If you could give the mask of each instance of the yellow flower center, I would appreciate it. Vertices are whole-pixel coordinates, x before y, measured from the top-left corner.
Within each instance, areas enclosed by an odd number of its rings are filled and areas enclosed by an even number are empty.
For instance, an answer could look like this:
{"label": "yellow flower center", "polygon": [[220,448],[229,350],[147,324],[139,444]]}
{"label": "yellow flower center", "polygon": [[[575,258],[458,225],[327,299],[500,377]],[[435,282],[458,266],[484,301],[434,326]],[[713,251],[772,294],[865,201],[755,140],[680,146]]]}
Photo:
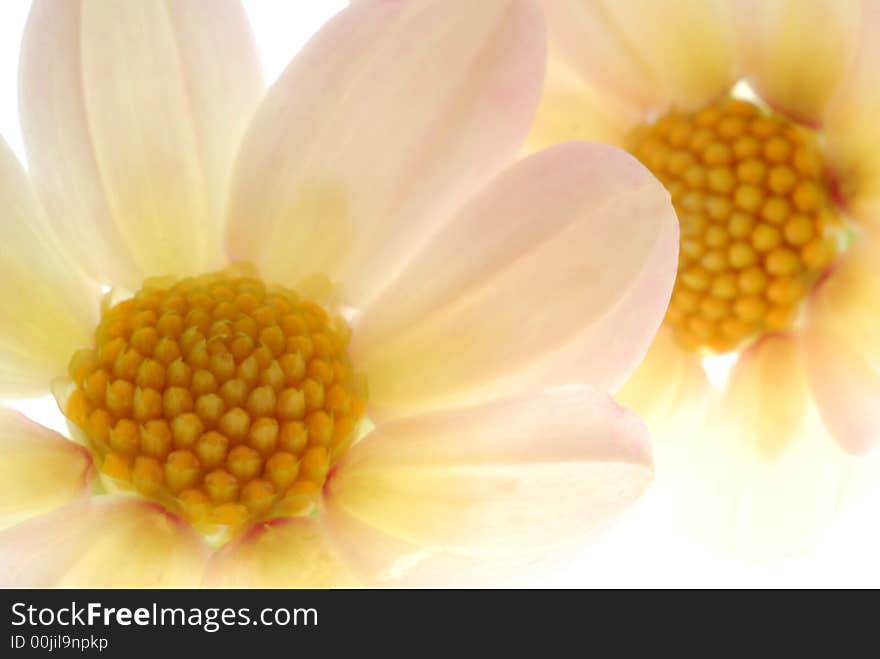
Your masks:
{"label": "yellow flower center", "polygon": [[787,329],[796,322],[802,300],[838,251],[839,221],[833,206],[821,152],[814,132],[747,102],[729,99],[695,113],[671,112],[651,124],[638,127],[629,137],[627,146],[670,191],[681,227],[679,272],[666,319],[683,345],[699,350],[726,352],[763,333]]}
{"label": "yellow flower center", "polygon": [[66,414],[86,435],[101,472],[124,489],[133,489],[177,512],[207,534],[227,534],[256,519],[279,514],[296,514],[310,508],[333,463],[350,444],[364,409],[364,393],[354,377],[346,349],[351,332],[343,319],[331,317],[323,308],[281,287],[268,287],[257,279],[241,276],[231,270],[176,282],[149,281],[134,297],[106,309],[95,334],[95,347],[76,352],[68,369],[75,386],[66,403]]}

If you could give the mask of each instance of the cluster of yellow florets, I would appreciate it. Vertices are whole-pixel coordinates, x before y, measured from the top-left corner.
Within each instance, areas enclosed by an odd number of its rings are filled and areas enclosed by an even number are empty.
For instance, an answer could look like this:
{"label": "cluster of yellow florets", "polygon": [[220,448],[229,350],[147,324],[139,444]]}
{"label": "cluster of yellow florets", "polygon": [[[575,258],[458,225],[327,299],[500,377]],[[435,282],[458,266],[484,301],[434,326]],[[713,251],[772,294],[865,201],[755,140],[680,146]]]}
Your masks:
{"label": "cluster of yellow florets", "polygon": [[683,345],[725,353],[758,333],[789,328],[794,322],[804,295],[837,253],[836,216],[829,198],[822,157],[814,133],[744,101],[728,100],[693,114],[671,112],[654,123],[638,128],[630,137],[628,147],[664,184],[670,192],[682,228],[679,272],[667,318]]}
{"label": "cluster of yellow florets", "polygon": [[107,309],[97,329],[95,348],[78,351],[68,368],[76,387],[66,404],[66,415],[86,433],[102,472],[125,487],[131,487],[177,511],[197,526],[236,526],[250,519],[302,507],[322,486],[333,461],[349,446],[364,407],[364,392],[358,390],[346,352],[350,331],[341,319],[332,318],[318,305],[300,300],[289,290],[267,287],[257,279],[221,273],[183,280],[173,285],[149,284],[132,298]]}

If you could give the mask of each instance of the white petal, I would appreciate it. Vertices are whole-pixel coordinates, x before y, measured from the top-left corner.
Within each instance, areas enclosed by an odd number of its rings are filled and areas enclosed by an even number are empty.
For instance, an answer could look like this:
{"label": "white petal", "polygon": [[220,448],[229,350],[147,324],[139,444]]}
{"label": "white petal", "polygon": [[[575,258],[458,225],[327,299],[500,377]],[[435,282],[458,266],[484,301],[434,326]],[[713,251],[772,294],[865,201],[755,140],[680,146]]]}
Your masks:
{"label": "white petal", "polygon": [[541,101],[526,147],[529,154],[562,142],[584,140],[615,144],[622,144],[627,132],[642,120],[639,113],[595,85],[591,85],[563,62],[559,56],[551,56],[548,61],[548,69]]}
{"label": "white petal", "polygon": [[476,3],[417,0],[410,2],[357,2],[328,23],[301,52],[270,91],[246,137],[236,170],[230,210],[228,246],[232,259],[255,262],[267,278],[290,283],[317,272],[343,283],[349,302],[361,306],[399,270],[401,260],[426,239],[441,220],[515,155],[526,135],[539,96],[544,67],[544,31],[539,10],[528,0],[486,0]]}
{"label": "white petal", "polygon": [[325,521],[335,540],[366,578],[413,581],[442,579],[461,584],[481,574],[491,580],[516,567],[537,571],[539,564],[559,569],[562,557],[580,548],[644,491],[651,478],[650,454],[644,424],[605,395],[586,388],[572,388],[501,401],[484,406],[405,419],[382,425],[351,450],[326,484]]}
{"label": "white petal", "polygon": [[189,526],[157,504],[140,498],[113,495],[74,503],[0,533],[0,584],[6,587],[149,587],[199,585],[209,550],[202,537]]}
{"label": "white petal", "polygon": [[387,416],[477,401],[545,385],[587,383],[607,391],[621,385],[643,357],[666,310],[676,267],[678,227],[667,192],[634,158],[614,147],[573,143],[556,147],[524,160],[499,177],[453,219],[410,263],[392,287],[370,307],[354,330],[352,352],[356,365],[367,374],[374,413]]}
{"label": "white petal", "polygon": [[875,235],[880,236],[880,166],[880,151],[875,147],[880,141],[880,123],[876,120],[880,112],[880,3],[873,2],[864,4],[855,59],[837,93],[831,101],[826,121],[827,147],[829,163],[838,183],[848,211],[872,225]]}
{"label": "white petal", "polygon": [[3,292],[0,298],[0,396],[17,397],[46,393],[53,378],[63,373],[74,351],[86,345],[97,321],[100,291],[94,283],[89,282],[69,259],[49,227],[24,171],[4,141],[0,140],[0,206],[3,216],[0,226],[0,279],[3,283]]}
{"label": "white petal", "polygon": [[826,425],[843,448],[851,452],[862,453],[880,445],[880,327],[880,255],[880,250],[861,247],[845,254],[840,264],[820,286],[811,299],[805,336],[806,359],[812,389]]}
{"label": "white petal", "polygon": [[772,106],[802,121],[813,124],[821,123],[834,91],[838,88],[853,59],[861,16],[861,2],[833,0],[766,0],[756,3],[730,3],[734,8],[746,15],[741,24],[755,35],[747,41],[752,50],[744,55],[750,66],[752,83],[760,96]]}
{"label": "white petal", "polygon": [[551,31],[551,43],[558,48],[569,64],[600,89],[614,94],[646,115],[672,106],[695,108],[710,102],[727,91],[736,79],[735,33],[727,3],[701,0],[624,0],[544,0]]}
{"label": "white petal", "polygon": [[707,413],[713,392],[702,365],[700,355],[678,345],[671,330],[666,327],[661,327],[647,355],[634,374],[615,396],[616,400],[642,417],[649,428],[654,445],[655,462],[661,475],[667,462],[675,464],[689,445],[689,441],[701,427]]}
{"label": "white petal", "polygon": [[219,261],[220,220],[231,166],[241,135],[262,91],[259,66],[244,12],[237,1],[222,0],[208,4],[194,0],[128,3],[36,0],[26,31],[21,62],[22,127],[34,178],[57,233],[94,276],[107,283],[137,288],[143,276],[198,271]]}
{"label": "white petal", "polygon": [[311,588],[350,587],[359,584],[342,555],[337,550],[319,522],[312,518],[298,517],[277,520],[256,526],[241,537],[226,545],[212,557],[206,575],[206,586],[259,588]]}
{"label": "white petal", "polygon": [[726,394],[717,401],[700,433],[689,444],[675,474],[685,512],[701,532],[720,548],[745,558],[763,560],[802,552],[813,545],[837,509],[849,461],[828,434],[811,399],[799,342],[791,337],[774,335],[766,337],[746,352],[735,367]]}
{"label": "white petal", "polygon": [[0,528],[4,528],[23,520],[56,508],[78,498],[87,495],[95,477],[91,456],[84,448],[66,439],[57,433],[30,421],[25,417],[9,409],[0,407]]}

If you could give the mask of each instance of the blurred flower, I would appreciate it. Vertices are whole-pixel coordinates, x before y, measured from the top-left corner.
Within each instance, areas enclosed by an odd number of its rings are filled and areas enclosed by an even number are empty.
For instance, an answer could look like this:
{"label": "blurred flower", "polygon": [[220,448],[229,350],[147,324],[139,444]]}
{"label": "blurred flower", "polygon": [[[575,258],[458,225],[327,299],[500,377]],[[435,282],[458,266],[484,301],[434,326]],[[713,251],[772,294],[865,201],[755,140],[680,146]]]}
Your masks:
{"label": "blurred flower", "polygon": [[[551,73],[530,141],[531,149],[570,139],[595,139],[623,145],[642,160],[670,190],[682,228],[678,278],[664,325],[644,364],[618,397],[643,415],[657,438],[657,471],[677,480],[701,527],[736,552],[757,558],[785,554],[807,546],[834,511],[851,472],[866,467],[850,455],[865,453],[880,441],[880,259],[877,245],[880,205],[880,2],[823,0],[713,1],[709,0],[625,1],[548,0],[545,4],[551,28]],[[722,354],[735,364],[721,392],[710,385],[703,370],[705,358]]]}

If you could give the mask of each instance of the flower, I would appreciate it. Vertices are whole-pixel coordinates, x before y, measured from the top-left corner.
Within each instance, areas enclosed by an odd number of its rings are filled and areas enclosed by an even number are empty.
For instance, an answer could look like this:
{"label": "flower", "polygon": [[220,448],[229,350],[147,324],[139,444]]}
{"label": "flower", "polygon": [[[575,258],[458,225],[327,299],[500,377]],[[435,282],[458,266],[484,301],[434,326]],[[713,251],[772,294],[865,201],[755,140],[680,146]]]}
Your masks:
{"label": "flower", "polygon": [[[866,471],[871,460],[852,456],[867,453],[880,439],[880,365],[876,309],[880,303],[877,242],[880,205],[880,163],[878,147],[880,2],[771,0],[764,2],[716,2],[703,0],[598,2],[556,0],[545,3],[551,34],[551,74],[530,141],[531,148],[575,138],[624,144],[668,186],[681,223],[682,237],[678,278],[666,320],[645,362],[617,398],[644,416],[658,440],[657,469],[675,480],[698,524],[717,542],[743,556],[763,559],[807,548],[835,510],[853,472]],[[712,387],[703,365],[733,364],[726,386]]]}
{"label": "flower", "polygon": [[[644,425],[606,394],[629,376],[651,342],[671,292],[678,235],[669,195],[639,162],[617,148],[579,143],[556,147],[509,166],[529,130],[544,70],[544,28],[537,5],[524,0],[453,3],[434,1],[356,3],[327,23],[264,96],[244,14],[236,2],[60,3],[37,0],[27,26],[21,61],[22,120],[30,170],[26,174],[5,146],[0,153],[0,198],[4,207],[0,355],[3,395],[37,395],[52,385],[77,444],[8,410],[0,415],[0,480],[6,529],[0,535],[4,584],[147,585],[178,584],[304,586],[492,581],[566,557],[641,493],[653,475]],[[99,306],[100,282],[113,287]]]}

